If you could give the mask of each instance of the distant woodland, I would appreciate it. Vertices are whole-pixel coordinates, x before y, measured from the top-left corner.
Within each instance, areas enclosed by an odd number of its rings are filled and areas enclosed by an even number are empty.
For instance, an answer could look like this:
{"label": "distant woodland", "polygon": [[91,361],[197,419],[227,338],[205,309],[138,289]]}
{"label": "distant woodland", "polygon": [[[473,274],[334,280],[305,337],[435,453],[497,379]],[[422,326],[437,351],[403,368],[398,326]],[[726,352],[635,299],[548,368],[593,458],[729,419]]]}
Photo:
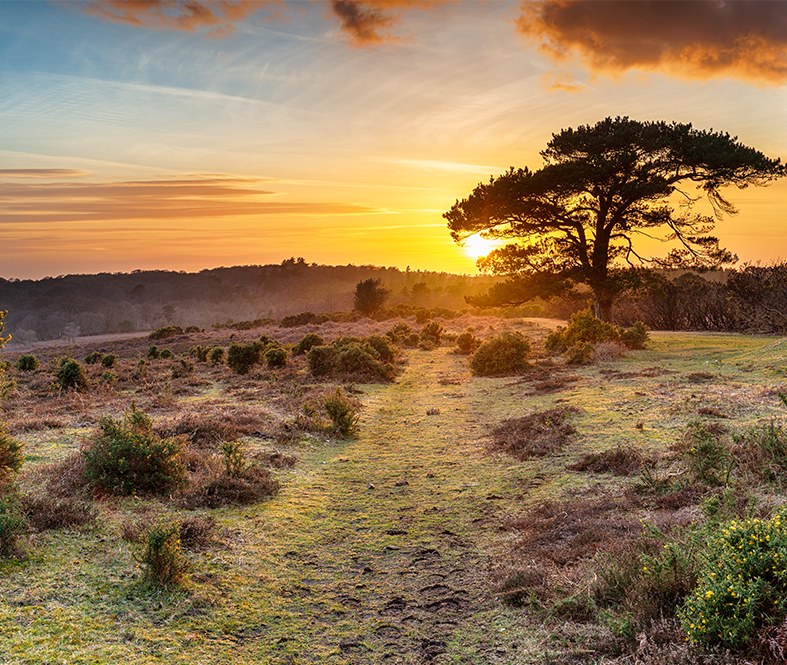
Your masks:
{"label": "distant woodland", "polygon": [[[280,264],[218,268],[192,273],[169,271],[142,271],[49,277],[39,280],[0,279],[0,309],[8,311],[5,330],[13,335],[11,345],[82,336],[153,330],[170,325],[206,328],[235,322],[282,318],[305,312],[328,313],[352,311],[355,287],[363,280],[378,279],[389,293],[382,316],[407,315],[418,309],[430,310],[436,318],[449,310],[483,312],[468,305],[464,297],[480,295],[503,278],[387,268],[368,265],[324,266],[291,257]],[[731,270],[701,273],[678,271],[659,274],[645,288],[623,295],[615,302],[614,322],[627,326],[640,319],[652,329],[729,331],[783,334],[787,331],[787,263],[765,266],[747,265]],[[580,293],[572,299],[534,300],[511,310],[486,311],[500,315],[566,318],[586,306],[589,295]]]}
{"label": "distant woodland", "polygon": [[210,327],[218,323],[282,317],[309,311],[317,313],[353,310],[353,294],[358,282],[371,278],[380,279],[383,286],[391,292],[385,306],[391,307],[401,303],[428,308],[467,309],[464,296],[483,292],[501,278],[482,276],[467,276],[436,272],[403,270],[366,265],[324,266],[292,258],[274,265],[224,267],[192,273],[169,271],[142,271],[49,277],[39,280],[0,279],[0,309],[7,310],[6,331],[13,335],[13,343],[28,344],[36,341],[90,335],[153,330],[167,325]]}

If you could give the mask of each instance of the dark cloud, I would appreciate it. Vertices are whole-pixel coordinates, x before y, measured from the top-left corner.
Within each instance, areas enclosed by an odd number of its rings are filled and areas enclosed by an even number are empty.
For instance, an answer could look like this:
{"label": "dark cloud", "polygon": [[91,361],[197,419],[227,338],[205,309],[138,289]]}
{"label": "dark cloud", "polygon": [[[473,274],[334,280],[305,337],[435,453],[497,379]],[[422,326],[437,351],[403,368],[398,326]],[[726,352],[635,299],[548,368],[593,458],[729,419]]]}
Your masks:
{"label": "dark cloud", "polygon": [[330,0],[330,7],[332,12],[339,21],[341,30],[345,33],[349,42],[356,46],[366,46],[402,40],[382,31],[388,29],[400,21],[402,11],[413,10],[432,9],[455,0]]}
{"label": "dark cloud", "polygon": [[276,193],[261,188],[262,180],[224,176],[193,176],[186,178],[95,183],[40,183],[0,182],[0,223],[81,222],[109,222],[123,220],[183,220],[217,217],[300,214],[349,214],[375,211],[362,206],[338,203],[270,201],[270,196]]}
{"label": "dark cloud", "polygon": [[787,2],[754,0],[540,0],[521,2],[521,15],[516,20],[517,30],[556,63],[568,64],[575,58],[595,73],[616,75],[634,69],[660,72],[679,77],[695,79],[726,77],[777,85],[787,82]]}
{"label": "dark cloud", "polygon": [[232,32],[236,22],[242,21],[261,9],[266,8],[274,13],[284,6],[284,0],[89,0],[85,5],[85,11],[102,19],[130,24],[142,27],[191,31],[208,29],[211,36],[223,36]]}

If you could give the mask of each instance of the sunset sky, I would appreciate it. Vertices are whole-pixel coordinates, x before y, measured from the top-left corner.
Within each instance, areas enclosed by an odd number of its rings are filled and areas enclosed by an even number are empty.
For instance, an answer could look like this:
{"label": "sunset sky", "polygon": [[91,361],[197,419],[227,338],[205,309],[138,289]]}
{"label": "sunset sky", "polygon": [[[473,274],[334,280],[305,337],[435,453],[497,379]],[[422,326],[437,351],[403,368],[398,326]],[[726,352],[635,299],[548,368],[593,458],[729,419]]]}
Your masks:
{"label": "sunset sky", "polygon": [[[370,264],[473,274],[481,246],[456,247],[441,215],[478,183],[511,167],[541,167],[541,151],[554,132],[621,114],[635,119],[689,122],[698,128],[726,131],[771,157],[787,158],[787,2],[742,0],[723,2],[545,0],[537,3],[502,0],[96,0],[0,0],[0,276],[7,278],[144,269],[196,270],[225,265],[278,263],[291,256],[326,264]],[[787,259],[787,181],[769,187],[727,191],[741,212],[716,226],[721,242],[744,261]]]}

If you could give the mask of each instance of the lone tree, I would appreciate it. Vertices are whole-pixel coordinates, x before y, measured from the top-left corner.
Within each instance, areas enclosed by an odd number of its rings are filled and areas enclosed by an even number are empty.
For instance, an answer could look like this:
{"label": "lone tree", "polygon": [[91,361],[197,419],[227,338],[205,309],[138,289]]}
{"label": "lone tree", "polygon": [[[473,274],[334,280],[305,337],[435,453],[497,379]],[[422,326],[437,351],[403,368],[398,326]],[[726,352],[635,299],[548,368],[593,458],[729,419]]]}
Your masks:
{"label": "lone tree", "polygon": [[[554,135],[541,155],[546,163],[540,170],[514,169],[477,186],[468,198],[457,202],[445,215],[452,238],[459,244],[477,232],[486,238],[517,240],[478,260],[481,270],[510,277],[473,302],[484,305],[518,304],[537,296],[547,298],[568,293],[578,284],[586,284],[594,293],[596,317],[609,322],[614,298],[624,290],[638,286],[653,267],[714,268],[736,260],[711,234],[717,218],[738,212],[719,190],[726,186],[765,185],[786,174],[780,159],[771,159],[724,133],[695,130],[689,123],[641,122],[619,117],[606,119],[593,126],[566,129]],[[635,245],[635,239],[656,238],[674,245],[665,258],[645,257]],[[693,207],[705,192],[715,216],[696,214]]]}
{"label": "lone tree", "polygon": [[382,287],[380,279],[369,278],[369,279],[357,283],[354,295],[354,309],[365,315],[371,315],[380,310],[383,306],[389,294],[388,290]]}

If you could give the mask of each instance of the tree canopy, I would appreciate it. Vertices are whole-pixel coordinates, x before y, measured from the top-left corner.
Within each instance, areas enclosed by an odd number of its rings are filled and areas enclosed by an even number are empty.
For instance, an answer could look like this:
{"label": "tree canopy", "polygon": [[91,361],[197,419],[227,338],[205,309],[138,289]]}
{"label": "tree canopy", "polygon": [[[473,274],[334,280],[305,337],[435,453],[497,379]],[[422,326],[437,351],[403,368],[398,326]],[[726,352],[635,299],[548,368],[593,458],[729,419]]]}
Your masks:
{"label": "tree canopy", "polygon": [[373,314],[382,308],[389,295],[389,290],[382,287],[380,279],[370,278],[357,283],[354,295],[354,309],[365,315],[369,315]]}
{"label": "tree canopy", "polygon": [[[637,121],[620,116],[554,134],[541,155],[545,163],[539,171],[513,167],[503,174],[477,186],[469,196],[444,213],[453,240],[460,244],[476,232],[487,238],[515,240],[478,260],[482,270],[510,277],[481,298],[479,304],[517,304],[537,296],[546,298],[567,293],[578,284],[586,284],[593,292],[598,317],[609,321],[614,300],[619,293],[640,284],[650,267],[714,268],[736,260],[711,234],[716,220],[737,210],[721,191],[726,186],[765,185],[786,174],[784,164],[740,143],[727,133],[693,129],[691,124]],[[652,237],[673,244],[665,257],[644,256],[639,240]],[[693,206],[704,194],[712,205],[713,215],[697,214]]]}

